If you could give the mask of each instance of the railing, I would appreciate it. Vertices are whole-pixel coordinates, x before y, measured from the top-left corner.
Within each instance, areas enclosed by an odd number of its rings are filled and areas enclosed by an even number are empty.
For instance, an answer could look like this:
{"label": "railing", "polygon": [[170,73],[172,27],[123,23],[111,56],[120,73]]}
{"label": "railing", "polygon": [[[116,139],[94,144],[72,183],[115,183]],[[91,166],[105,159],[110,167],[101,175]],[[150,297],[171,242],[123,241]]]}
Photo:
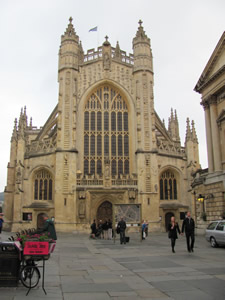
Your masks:
{"label": "railing", "polygon": [[[77,178],[77,186],[102,186],[104,185],[104,181],[102,175],[101,178],[93,178],[93,175],[86,175],[85,179],[80,177],[82,176],[78,175]],[[109,181],[111,181],[111,186],[137,186],[138,182],[136,178],[135,179],[128,177],[124,178],[121,176],[122,178],[113,178]]]}
{"label": "railing", "polygon": [[[94,49],[94,48],[87,51],[87,54],[84,55],[84,63],[85,63],[96,60],[101,59],[102,59],[102,45],[100,48],[99,46],[97,50]],[[126,52],[121,50],[120,51],[120,58],[121,62],[131,65],[135,64],[134,63],[134,58],[133,54],[129,54],[129,56],[127,56]],[[111,47],[112,53],[111,57],[113,58],[111,59],[115,59],[115,48],[113,47]]]}

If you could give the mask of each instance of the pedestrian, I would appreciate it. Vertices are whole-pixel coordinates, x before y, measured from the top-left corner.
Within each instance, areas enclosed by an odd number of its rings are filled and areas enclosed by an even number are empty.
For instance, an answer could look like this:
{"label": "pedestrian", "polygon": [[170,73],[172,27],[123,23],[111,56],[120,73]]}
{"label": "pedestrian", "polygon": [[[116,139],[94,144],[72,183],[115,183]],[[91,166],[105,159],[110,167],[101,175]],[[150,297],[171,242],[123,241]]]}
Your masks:
{"label": "pedestrian", "polygon": [[108,222],[106,219],[102,226],[103,232],[103,236],[106,241],[108,238]]}
{"label": "pedestrian", "polygon": [[102,220],[99,220],[98,227],[97,232],[98,230],[98,235],[100,238],[101,240],[103,237],[103,227]]}
{"label": "pedestrian", "polygon": [[148,228],[149,224],[147,219],[145,223],[146,225],[145,230],[146,238],[148,235]]}
{"label": "pedestrian", "polygon": [[117,228],[117,233],[119,230],[120,234],[120,244],[124,243],[125,245],[126,243],[126,238],[125,234],[126,228],[126,223],[124,219],[123,218],[122,216],[121,219],[118,223]]}
{"label": "pedestrian", "polygon": [[108,239],[111,240],[112,238],[112,223],[111,219],[108,219]]}
{"label": "pedestrian", "polygon": [[0,215],[0,234],[1,234],[3,226],[4,221],[2,215]]}
{"label": "pedestrian", "polygon": [[55,229],[54,222],[50,219],[49,219],[47,215],[45,215],[43,216],[44,224],[43,228],[38,231],[41,232],[47,232],[50,238],[56,241],[57,239],[56,231]]}
{"label": "pedestrian", "polygon": [[97,229],[96,222],[94,218],[92,225],[91,223],[91,238],[95,239],[95,237]]}
{"label": "pedestrian", "polygon": [[142,240],[145,240],[146,236],[146,230],[145,232],[146,228],[146,224],[144,220],[142,222]]}
{"label": "pedestrian", "polygon": [[[193,219],[192,217],[191,219],[191,215],[190,211],[188,211],[186,216],[183,222],[182,227],[182,236],[184,232],[185,231],[187,247],[188,252],[194,252],[195,233],[195,223]],[[191,239],[191,243],[190,245],[190,241]]]}
{"label": "pedestrian", "polygon": [[174,247],[175,248],[176,239],[178,238],[177,233],[178,231],[179,235],[181,233],[180,230],[178,223],[175,221],[175,217],[173,216],[171,217],[171,221],[168,225],[168,237],[170,238],[171,242],[172,252],[175,253]]}

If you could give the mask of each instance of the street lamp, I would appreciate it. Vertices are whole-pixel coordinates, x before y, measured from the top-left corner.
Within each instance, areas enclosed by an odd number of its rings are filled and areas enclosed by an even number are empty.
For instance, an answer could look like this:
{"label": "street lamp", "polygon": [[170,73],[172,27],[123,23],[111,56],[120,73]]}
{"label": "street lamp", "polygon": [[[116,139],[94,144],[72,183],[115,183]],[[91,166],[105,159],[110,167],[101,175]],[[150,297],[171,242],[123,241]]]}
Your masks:
{"label": "street lamp", "polygon": [[204,201],[204,195],[203,197],[200,193],[197,199],[198,201],[203,203]]}

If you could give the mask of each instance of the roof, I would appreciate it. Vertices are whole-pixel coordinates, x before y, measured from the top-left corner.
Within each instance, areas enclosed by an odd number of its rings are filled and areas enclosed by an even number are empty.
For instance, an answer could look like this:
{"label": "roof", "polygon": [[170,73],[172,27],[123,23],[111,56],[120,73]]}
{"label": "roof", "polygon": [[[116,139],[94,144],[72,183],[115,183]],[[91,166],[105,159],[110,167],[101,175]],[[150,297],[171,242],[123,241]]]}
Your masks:
{"label": "roof", "polygon": [[206,86],[217,78],[220,74],[225,72],[225,31],[224,31],[209,60],[200,77],[194,89],[197,92],[201,93],[205,86]]}

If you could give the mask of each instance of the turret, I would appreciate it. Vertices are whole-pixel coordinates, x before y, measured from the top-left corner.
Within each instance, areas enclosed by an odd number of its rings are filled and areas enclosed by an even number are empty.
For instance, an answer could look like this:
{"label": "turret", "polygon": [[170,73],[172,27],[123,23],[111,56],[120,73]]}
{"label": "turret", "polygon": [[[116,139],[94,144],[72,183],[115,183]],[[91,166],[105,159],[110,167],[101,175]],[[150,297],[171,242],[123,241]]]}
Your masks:
{"label": "turret", "polygon": [[79,41],[79,37],[77,36],[72,23],[72,17],[70,17],[68,26],[65,32],[61,37],[61,44],[59,52],[59,64],[58,68],[59,72],[64,69],[71,69],[78,70],[79,60],[80,46]]}
{"label": "turret", "polygon": [[134,61],[134,65],[133,72],[142,71],[148,71],[153,72],[152,55],[152,53],[150,45],[150,40],[145,33],[145,32],[142,25],[142,21],[140,19],[139,23],[139,27],[137,31],[136,35],[133,39],[133,47]]}
{"label": "turret", "polygon": [[180,143],[179,128],[178,120],[176,110],[175,110],[173,114],[173,110],[171,107],[171,115],[169,119],[168,126],[168,130],[171,137],[174,142],[176,142]]}

